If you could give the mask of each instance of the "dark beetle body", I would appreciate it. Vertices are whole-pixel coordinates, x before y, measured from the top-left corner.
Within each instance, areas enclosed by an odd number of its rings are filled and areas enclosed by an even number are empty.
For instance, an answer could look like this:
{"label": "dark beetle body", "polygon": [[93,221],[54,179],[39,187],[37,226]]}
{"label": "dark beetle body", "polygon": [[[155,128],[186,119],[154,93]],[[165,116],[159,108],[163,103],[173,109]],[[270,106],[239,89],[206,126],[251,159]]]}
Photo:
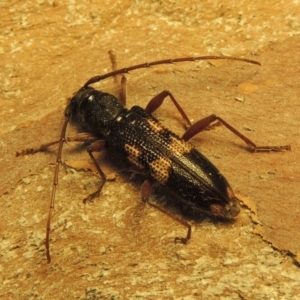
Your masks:
{"label": "dark beetle body", "polygon": [[109,94],[98,91],[88,86],[80,89],[71,99],[66,109],[66,115],[70,121],[74,125],[81,131],[91,133],[97,137],[102,137],[109,145],[128,158],[128,160],[177,195],[181,201],[188,205],[194,211],[203,211],[209,214],[230,219],[239,214],[239,203],[227,181],[214,165],[198,151],[188,143],[166,128],[154,117],[138,106],[134,106],[130,109],[125,108],[118,99]]}

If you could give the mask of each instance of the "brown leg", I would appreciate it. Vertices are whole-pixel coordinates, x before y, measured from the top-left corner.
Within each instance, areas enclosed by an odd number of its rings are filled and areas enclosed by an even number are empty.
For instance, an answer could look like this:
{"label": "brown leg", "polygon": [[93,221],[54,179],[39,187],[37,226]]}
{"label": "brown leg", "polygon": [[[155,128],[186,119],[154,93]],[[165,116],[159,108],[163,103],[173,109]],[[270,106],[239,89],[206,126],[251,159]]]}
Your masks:
{"label": "brown leg", "polygon": [[253,152],[260,152],[281,151],[290,150],[291,146],[290,145],[280,146],[258,146],[245,136],[237,130],[234,128],[221,118],[215,115],[211,115],[207,117],[200,120],[195,123],[189,128],[187,130],[182,137],[183,140],[187,141],[200,132],[206,128],[212,123],[215,121],[217,121],[223,125],[236,135],[241,139],[250,147]]}
{"label": "brown leg", "polygon": [[164,90],[149,101],[149,102],[145,109],[147,112],[152,114],[152,113],[160,107],[167,96],[169,96],[173,103],[176,107],[178,111],[179,111],[185,122],[186,127],[190,127],[192,125],[189,119],[180,105],[169,91],[165,90]]}
{"label": "brown leg", "polygon": [[148,204],[157,209],[179,223],[187,228],[187,233],[186,237],[175,237],[174,242],[179,242],[183,244],[185,244],[190,240],[191,236],[191,224],[188,222],[178,217],[166,210],[161,207],[156,205],[157,204],[150,203],[148,200]]}
{"label": "brown leg", "polygon": [[121,87],[119,93],[119,98],[121,102],[124,106],[126,106],[127,96],[127,88],[126,84],[127,80],[124,74],[121,79]]}
{"label": "brown leg", "polygon": [[173,241],[178,242],[185,244],[186,244],[191,237],[191,225],[189,222],[185,221],[178,217],[177,217],[161,207],[155,204],[149,202],[148,200],[151,195],[154,182],[151,180],[147,180],[142,184],[141,189],[142,200],[145,202],[147,201],[148,204],[153,207],[157,209],[161,212],[167,215],[184,226],[187,227],[187,233],[186,237],[182,238],[183,237],[176,237]]}
{"label": "brown leg", "polygon": [[[40,147],[36,148],[29,148],[19,151],[16,152],[16,156],[28,155],[37,153],[38,152],[44,152],[48,150],[48,148],[56,144],[58,144],[62,141],[60,140],[56,140],[58,141],[53,141],[48,143],[42,144]],[[82,133],[74,136],[65,138],[65,142],[92,142],[96,140],[97,138],[91,134],[87,133]]]}
{"label": "brown leg", "polygon": [[87,151],[94,164],[101,179],[101,182],[98,189],[83,200],[84,204],[85,203],[88,201],[90,201],[99,196],[100,193],[106,181],[106,177],[96,160],[93,154],[93,152],[99,152],[103,149],[105,145],[105,141],[103,140],[99,140],[95,142],[87,148]]}
{"label": "brown leg", "polygon": [[74,136],[65,138],[62,136],[60,140],[51,142],[44,144],[37,148],[28,148],[16,153],[16,156],[33,154],[39,152],[47,151],[49,147],[59,143],[58,159],[57,157],[55,176],[54,183],[54,195],[55,193],[56,187],[58,183],[58,169],[61,162],[61,156],[62,146],[64,142],[95,142],[86,149],[93,162],[101,178],[101,182],[100,186],[97,191],[85,198],[84,201],[85,202],[99,196],[101,190],[106,180],[105,176],[92,153],[93,152],[100,152],[103,148],[105,144],[105,140],[96,140],[97,138],[91,134],[87,133],[82,133]]}
{"label": "brown leg", "polygon": [[[116,85],[120,87],[118,92],[119,96],[119,99],[124,106],[126,106],[126,95],[127,97],[126,90],[126,78],[124,74],[121,77],[121,74],[114,76],[114,81]],[[111,50],[108,52],[110,57],[112,67],[112,71],[116,71],[117,69],[117,63],[116,54],[114,50]]]}
{"label": "brown leg", "polygon": [[145,203],[147,201],[148,203],[148,200],[152,193],[152,188],[154,183],[153,180],[149,179],[150,180],[145,180],[141,186],[140,191],[142,198],[142,199]]}
{"label": "brown leg", "polygon": [[[112,50],[108,51],[108,52],[110,59],[111,63],[112,71],[114,71],[118,69],[117,67],[117,63],[116,54],[114,50]],[[119,85],[120,83],[120,79],[119,81],[120,75],[115,75],[117,76],[113,76],[114,81],[116,85]]]}

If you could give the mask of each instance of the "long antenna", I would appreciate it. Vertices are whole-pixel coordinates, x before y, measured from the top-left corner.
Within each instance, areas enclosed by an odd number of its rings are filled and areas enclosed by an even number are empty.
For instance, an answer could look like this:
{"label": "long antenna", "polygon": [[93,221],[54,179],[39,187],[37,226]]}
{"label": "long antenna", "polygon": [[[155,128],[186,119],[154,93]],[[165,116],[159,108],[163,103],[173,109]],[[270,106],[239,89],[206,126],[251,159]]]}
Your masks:
{"label": "long antenna", "polygon": [[220,60],[222,59],[240,61],[258,65],[262,65],[257,61],[244,58],[240,58],[228,56],[198,56],[196,57],[187,57],[171,59],[160,60],[148,63],[148,62],[116,70],[103,75],[98,75],[91,78],[85,83],[83,87],[85,88],[91,84],[98,82],[105,79],[109,77],[115,76],[119,74],[129,73],[130,71],[143,68],[147,68],[152,66],[164,64],[173,64],[179,62],[199,61],[200,60]]}
{"label": "long antenna", "polygon": [[54,208],[54,201],[56,192],[57,184],[58,186],[58,181],[59,167],[61,163],[61,157],[63,145],[66,140],[65,136],[66,134],[66,129],[69,121],[69,117],[67,116],[66,116],[62,129],[60,138],[59,142],[59,146],[57,155],[56,164],[53,183],[52,193],[50,203],[49,211],[47,220],[46,231],[46,242],[45,240],[46,254],[48,263],[52,262],[51,261],[50,248],[50,241],[51,221]]}

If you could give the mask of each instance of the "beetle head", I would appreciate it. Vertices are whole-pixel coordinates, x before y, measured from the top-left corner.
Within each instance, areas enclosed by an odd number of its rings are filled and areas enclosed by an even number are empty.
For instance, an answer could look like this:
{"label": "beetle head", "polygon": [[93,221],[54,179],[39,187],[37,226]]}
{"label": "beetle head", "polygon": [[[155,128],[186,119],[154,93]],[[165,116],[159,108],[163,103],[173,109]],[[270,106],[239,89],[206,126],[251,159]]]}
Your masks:
{"label": "beetle head", "polygon": [[99,91],[93,88],[88,86],[82,88],[73,95],[70,99],[65,111],[65,115],[70,118],[70,123],[76,126],[79,131],[92,133],[96,135],[103,134],[105,135],[111,122],[117,117],[124,108],[124,107],[117,98],[110,94]]}

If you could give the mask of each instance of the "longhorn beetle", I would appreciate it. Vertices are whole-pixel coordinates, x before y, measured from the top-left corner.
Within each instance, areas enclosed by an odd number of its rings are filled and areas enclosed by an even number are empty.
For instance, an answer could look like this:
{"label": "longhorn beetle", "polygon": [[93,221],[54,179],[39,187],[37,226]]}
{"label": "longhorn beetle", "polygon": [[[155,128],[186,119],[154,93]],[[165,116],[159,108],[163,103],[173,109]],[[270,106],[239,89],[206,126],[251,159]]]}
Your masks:
{"label": "longhorn beetle", "polygon": [[[245,62],[260,65],[260,63],[254,60],[224,56],[197,56],[162,60],[140,64],[117,70],[90,78],[70,99],[65,110],[65,119],[59,140],[42,145],[38,148],[28,149],[17,152],[17,155],[31,154],[42,151],[55,144],[59,144],[50,205],[46,228],[46,247],[47,261],[51,261],[49,241],[51,220],[54,208],[54,202],[63,145],[66,141],[94,141],[91,145],[87,147],[87,151],[101,178],[101,182],[97,190],[83,201],[98,197],[106,180],[105,175],[94,157],[93,152],[98,152],[107,144],[125,156],[132,164],[141,169],[150,178],[141,185],[141,195],[145,200],[151,195],[152,184],[156,181],[177,196],[180,202],[184,203],[190,210],[202,212],[226,219],[232,219],[240,213],[239,202],[226,179],[212,163],[198,151],[190,145],[187,141],[206,128],[216,120],[240,138],[254,151],[281,151],[290,150],[290,146],[258,146],[230,125],[219,116],[211,115],[192,124],[180,105],[171,93],[167,91],[163,91],[153,98],[144,109],[138,106],[134,106],[130,109],[126,109],[125,79],[124,74],[134,70],[158,65],[201,60],[219,60],[224,59]],[[164,100],[168,95],[189,127],[181,138],[161,124],[152,114],[157,109],[161,106]],[[89,85],[116,75],[123,75],[122,85],[123,89],[121,100],[110,94],[95,89]],[[66,129],[69,122],[82,132],[87,134],[66,139]],[[191,225],[173,216],[178,221],[187,227],[187,236],[183,238],[175,238],[184,244],[191,238]]]}

